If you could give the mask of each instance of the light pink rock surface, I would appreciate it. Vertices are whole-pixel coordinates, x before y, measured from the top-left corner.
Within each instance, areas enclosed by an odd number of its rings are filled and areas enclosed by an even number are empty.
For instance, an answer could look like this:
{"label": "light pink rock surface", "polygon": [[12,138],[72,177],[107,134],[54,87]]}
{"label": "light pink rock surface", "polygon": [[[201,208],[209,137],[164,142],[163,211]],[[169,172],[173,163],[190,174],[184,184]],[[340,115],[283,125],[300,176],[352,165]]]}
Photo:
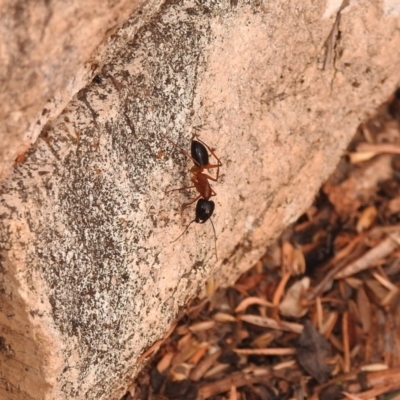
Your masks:
{"label": "light pink rock surface", "polygon": [[[163,335],[187,301],[203,291],[204,283],[212,276],[225,285],[233,281],[262,255],[267,245],[310,204],[321,183],[333,169],[361,119],[389,96],[399,82],[400,17],[379,5],[359,1],[343,9],[339,23],[340,39],[326,42],[337,15],[324,2],[283,4],[276,2],[239,3],[235,6],[225,2],[170,2],[139,26],[127,24],[103,50],[99,81],[83,88],[55,121],[47,126],[23,163],[16,165],[1,187],[0,214],[3,218],[0,232],[2,301],[0,354],[3,371],[0,395],[7,399],[118,399],[139,369],[138,357]],[[187,209],[181,219],[179,206],[191,197],[179,191],[166,195],[166,190],[188,183],[191,163],[165,139],[166,135],[188,150],[193,126],[200,126],[201,139],[213,147],[223,163],[221,181],[213,185],[216,195],[215,223],[219,261],[215,260],[213,232],[210,223],[194,225],[180,240],[171,243],[194,216],[194,208]],[[327,59],[324,42],[335,44]]]}
{"label": "light pink rock surface", "polygon": [[[96,72],[99,46],[107,39],[132,12],[143,5],[144,0],[118,0],[103,2],[93,0],[47,1],[1,0],[0,5],[0,171],[0,178],[5,176],[10,170],[10,166],[16,157],[25,152],[36,139],[46,122],[58,116],[73,95],[87,83]],[[153,10],[157,5],[159,0],[152,1]]]}

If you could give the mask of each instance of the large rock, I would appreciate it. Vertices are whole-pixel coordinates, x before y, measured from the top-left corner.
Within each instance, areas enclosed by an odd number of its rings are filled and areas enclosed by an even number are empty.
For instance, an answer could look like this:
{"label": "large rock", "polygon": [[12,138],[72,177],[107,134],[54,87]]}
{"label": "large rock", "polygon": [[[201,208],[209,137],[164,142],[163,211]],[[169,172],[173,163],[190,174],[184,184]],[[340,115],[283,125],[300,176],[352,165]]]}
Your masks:
{"label": "large rock", "polygon": [[[200,292],[212,274],[226,285],[255,262],[284,227],[295,220],[311,202],[320,185],[334,167],[361,119],[390,94],[399,82],[400,47],[399,20],[394,9],[383,10],[369,1],[344,4],[338,18],[335,8],[325,9],[325,2],[310,2],[198,1],[170,1],[138,24],[135,18],[116,33],[102,54],[100,75],[78,93],[57,119],[48,124],[23,163],[17,164],[1,188],[1,322],[0,355],[2,374],[0,397],[6,399],[115,399],[122,394],[141,364],[136,362],[142,353],[162,336],[189,299]],[[203,225],[193,224],[183,237],[173,242],[194,216],[194,206],[180,215],[180,205],[195,195],[176,191],[167,196],[164,191],[188,184],[192,162],[166,139],[170,138],[188,150],[194,126],[223,162],[221,182],[214,183],[216,208],[214,219],[219,260],[215,257],[213,229],[209,221]]]}
{"label": "large rock", "polygon": [[159,0],[153,0],[147,7],[143,7],[144,0],[117,0],[100,2],[95,0],[42,1],[2,0],[0,4],[0,144],[0,180],[9,172],[11,164],[17,156],[23,154],[36,139],[41,130],[48,120],[57,117],[75,93],[84,86],[86,82],[98,69],[97,59],[106,44],[98,47],[132,12],[142,6],[142,14],[148,8],[154,9]]}

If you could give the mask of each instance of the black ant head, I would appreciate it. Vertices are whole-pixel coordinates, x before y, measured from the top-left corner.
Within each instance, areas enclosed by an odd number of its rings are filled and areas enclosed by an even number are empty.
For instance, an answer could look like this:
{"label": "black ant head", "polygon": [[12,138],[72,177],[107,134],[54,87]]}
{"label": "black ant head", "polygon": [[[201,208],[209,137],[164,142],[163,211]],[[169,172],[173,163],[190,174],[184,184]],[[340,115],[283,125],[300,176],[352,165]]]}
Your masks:
{"label": "black ant head", "polygon": [[205,223],[212,215],[215,207],[215,203],[212,201],[203,199],[199,199],[196,205],[195,216],[195,220],[193,220],[197,223]]}

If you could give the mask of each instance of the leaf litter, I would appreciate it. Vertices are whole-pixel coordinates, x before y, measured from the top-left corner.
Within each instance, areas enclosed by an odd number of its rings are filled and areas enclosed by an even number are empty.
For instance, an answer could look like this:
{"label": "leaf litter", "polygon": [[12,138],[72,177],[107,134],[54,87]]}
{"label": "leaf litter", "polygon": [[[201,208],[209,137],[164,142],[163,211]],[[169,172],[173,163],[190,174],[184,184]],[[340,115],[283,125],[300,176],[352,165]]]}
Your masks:
{"label": "leaf litter", "polygon": [[360,125],[354,138],[334,173],[323,185],[314,203],[304,215],[284,232],[279,240],[267,249],[265,255],[230,288],[215,290],[217,284],[211,279],[206,286],[207,298],[194,300],[181,320],[159,341],[149,348],[138,361],[145,363],[143,369],[122,400],[172,400],[176,399],[247,400],[322,400],[361,399],[400,400],[400,88],[392,97],[379,108],[374,116]]}

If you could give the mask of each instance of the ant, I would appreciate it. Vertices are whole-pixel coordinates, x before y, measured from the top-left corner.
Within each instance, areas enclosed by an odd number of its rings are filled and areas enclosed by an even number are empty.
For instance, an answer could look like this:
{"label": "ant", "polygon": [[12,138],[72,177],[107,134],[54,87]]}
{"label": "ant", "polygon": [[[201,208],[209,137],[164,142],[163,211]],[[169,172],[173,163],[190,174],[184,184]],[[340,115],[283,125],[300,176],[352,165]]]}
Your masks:
{"label": "ant", "polygon": [[[172,243],[181,238],[187,231],[193,222],[202,224],[210,219],[213,228],[215,243],[215,253],[218,261],[216,242],[216,234],[214,225],[211,218],[215,208],[215,204],[212,200],[208,200],[213,196],[216,196],[216,192],[211,187],[209,180],[217,182],[219,178],[219,169],[222,165],[220,160],[209,146],[194,135],[197,139],[192,138],[190,154],[170,139],[162,134],[167,140],[171,142],[174,146],[178,147],[183,154],[193,161],[194,165],[190,170],[192,175],[191,179],[192,185],[167,191],[166,194],[175,191],[180,191],[188,189],[195,189],[199,193],[198,196],[189,202],[183,204],[181,208],[182,213],[185,208],[197,201],[195,212],[195,218],[190,222],[182,233]],[[217,169],[215,178],[203,172],[216,168]],[[208,150],[217,161],[217,164],[210,164]]]}

